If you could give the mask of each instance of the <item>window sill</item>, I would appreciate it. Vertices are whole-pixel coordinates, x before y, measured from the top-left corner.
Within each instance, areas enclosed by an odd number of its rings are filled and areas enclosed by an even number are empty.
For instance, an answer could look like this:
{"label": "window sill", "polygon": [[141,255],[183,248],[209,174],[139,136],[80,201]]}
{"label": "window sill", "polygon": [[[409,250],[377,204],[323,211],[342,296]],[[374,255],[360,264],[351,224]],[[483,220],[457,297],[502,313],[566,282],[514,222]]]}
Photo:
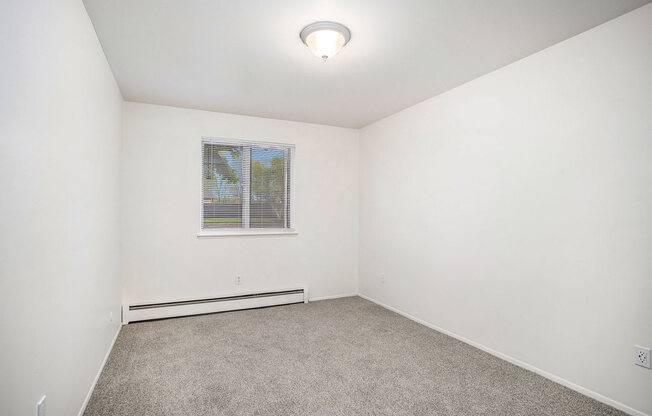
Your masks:
{"label": "window sill", "polygon": [[198,238],[227,237],[234,236],[294,236],[299,235],[297,231],[293,229],[280,229],[276,230],[232,230],[210,231],[200,231],[197,235]]}

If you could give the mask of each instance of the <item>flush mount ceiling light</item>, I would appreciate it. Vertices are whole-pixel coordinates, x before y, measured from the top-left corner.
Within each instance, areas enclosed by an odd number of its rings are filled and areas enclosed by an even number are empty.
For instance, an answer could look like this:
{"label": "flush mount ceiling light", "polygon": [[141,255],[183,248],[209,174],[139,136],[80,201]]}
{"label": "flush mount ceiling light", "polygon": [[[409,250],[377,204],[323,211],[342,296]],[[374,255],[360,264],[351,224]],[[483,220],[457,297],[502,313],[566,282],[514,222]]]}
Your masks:
{"label": "flush mount ceiling light", "polygon": [[303,42],[311,51],[314,54],[325,61],[339,52],[349,41],[351,37],[349,29],[343,25],[335,22],[324,21],[313,23],[305,27],[300,33],[300,37]]}

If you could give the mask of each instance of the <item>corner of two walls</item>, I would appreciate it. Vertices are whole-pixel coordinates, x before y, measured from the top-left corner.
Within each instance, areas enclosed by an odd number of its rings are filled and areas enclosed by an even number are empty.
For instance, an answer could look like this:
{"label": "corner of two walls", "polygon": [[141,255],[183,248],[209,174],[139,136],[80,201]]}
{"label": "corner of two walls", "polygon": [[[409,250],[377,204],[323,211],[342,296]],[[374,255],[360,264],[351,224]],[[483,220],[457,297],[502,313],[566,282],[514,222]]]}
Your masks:
{"label": "corner of two walls", "polygon": [[652,263],[648,260],[652,247],[652,145],[650,125],[652,103],[652,5],[647,5],[577,36],[363,128],[360,146],[360,293],[493,352],[633,414],[652,414],[652,373],[633,364],[633,344],[652,345]]}

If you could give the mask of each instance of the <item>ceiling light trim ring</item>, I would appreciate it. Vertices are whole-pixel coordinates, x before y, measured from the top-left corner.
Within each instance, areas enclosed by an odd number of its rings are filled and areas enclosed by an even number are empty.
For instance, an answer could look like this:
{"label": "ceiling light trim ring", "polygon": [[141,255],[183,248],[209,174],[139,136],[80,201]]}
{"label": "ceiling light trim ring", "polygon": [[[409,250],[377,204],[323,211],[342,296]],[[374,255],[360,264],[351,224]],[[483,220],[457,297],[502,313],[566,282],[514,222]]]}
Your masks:
{"label": "ceiling light trim ring", "polygon": [[307,45],[306,38],[312,33],[318,30],[322,30],[327,29],[334,30],[339,32],[345,37],[345,41],[343,46],[347,44],[351,38],[351,34],[349,29],[345,26],[339,23],[330,21],[319,21],[308,25],[302,29],[300,33],[300,37],[303,43]]}

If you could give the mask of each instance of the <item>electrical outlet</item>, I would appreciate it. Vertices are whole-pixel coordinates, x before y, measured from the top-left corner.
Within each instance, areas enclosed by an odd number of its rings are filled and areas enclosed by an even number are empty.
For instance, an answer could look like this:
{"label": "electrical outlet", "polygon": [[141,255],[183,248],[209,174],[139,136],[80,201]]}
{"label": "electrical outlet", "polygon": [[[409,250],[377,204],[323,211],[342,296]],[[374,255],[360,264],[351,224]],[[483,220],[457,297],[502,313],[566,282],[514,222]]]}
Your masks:
{"label": "electrical outlet", "polygon": [[238,275],[237,274],[235,284],[237,285],[241,285],[241,277],[242,276]]}
{"label": "electrical outlet", "polygon": [[651,368],[650,355],[650,348],[635,345],[634,349],[635,353],[635,364],[649,369]]}
{"label": "electrical outlet", "polygon": [[385,274],[383,273],[381,273],[380,276],[380,280],[381,284],[385,284],[386,280],[385,278]]}
{"label": "electrical outlet", "polygon": [[112,322],[113,322],[113,314],[112,310],[109,314],[109,321]]}
{"label": "electrical outlet", "polygon": [[36,407],[36,416],[46,416],[46,397],[44,394],[38,401]]}

